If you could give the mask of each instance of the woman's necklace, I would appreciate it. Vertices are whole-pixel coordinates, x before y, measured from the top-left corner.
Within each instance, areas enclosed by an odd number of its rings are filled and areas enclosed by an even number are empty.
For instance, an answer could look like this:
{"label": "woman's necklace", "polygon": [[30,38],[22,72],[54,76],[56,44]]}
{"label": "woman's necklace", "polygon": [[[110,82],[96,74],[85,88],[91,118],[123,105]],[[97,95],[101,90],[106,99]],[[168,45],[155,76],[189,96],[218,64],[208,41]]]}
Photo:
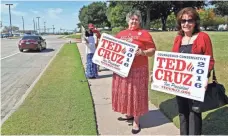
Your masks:
{"label": "woman's necklace", "polygon": [[188,46],[190,42],[192,37],[190,37],[188,41],[188,45],[187,43]]}

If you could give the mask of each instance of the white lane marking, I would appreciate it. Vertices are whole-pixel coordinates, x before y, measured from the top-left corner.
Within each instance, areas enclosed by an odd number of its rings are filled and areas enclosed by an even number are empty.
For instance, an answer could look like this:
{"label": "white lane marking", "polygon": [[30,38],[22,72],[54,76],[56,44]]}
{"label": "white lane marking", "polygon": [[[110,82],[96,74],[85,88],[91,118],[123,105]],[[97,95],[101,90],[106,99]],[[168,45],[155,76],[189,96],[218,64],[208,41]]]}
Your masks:
{"label": "white lane marking", "polygon": [[11,55],[1,58],[1,60],[2,60],[15,55],[21,52],[16,52],[18,53],[12,54]]}

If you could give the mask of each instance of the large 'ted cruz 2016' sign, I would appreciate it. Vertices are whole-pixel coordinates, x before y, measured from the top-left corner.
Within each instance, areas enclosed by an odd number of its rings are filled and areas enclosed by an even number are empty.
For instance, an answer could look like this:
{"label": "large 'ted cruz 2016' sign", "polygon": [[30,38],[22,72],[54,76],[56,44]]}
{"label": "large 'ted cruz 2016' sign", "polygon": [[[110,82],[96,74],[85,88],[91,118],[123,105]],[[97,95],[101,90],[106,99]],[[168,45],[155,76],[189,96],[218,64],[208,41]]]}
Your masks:
{"label": "large 'ted cruz 2016' sign", "polygon": [[135,56],[136,50],[138,49],[138,45],[119,39],[116,38],[110,35],[103,33],[100,39],[99,44],[96,50],[93,58],[93,62],[97,64],[110,70],[111,70],[117,74],[121,75],[119,76],[127,77],[131,67],[133,61]]}
{"label": "large 'ted cruz 2016' sign", "polygon": [[166,52],[156,51],[154,61],[153,74],[153,78],[152,89],[184,97],[196,100],[203,101],[204,99],[205,92],[205,88],[206,84],[209,64],[210,56],[189,54],[177,53]]}

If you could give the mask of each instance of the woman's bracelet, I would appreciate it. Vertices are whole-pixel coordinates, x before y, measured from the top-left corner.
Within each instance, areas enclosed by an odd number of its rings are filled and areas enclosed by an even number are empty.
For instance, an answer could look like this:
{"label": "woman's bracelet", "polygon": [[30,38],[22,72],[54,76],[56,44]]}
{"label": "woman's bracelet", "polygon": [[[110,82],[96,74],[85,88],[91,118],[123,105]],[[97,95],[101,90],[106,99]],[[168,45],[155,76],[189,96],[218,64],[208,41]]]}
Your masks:
{"label": "woman's bracelet", "polygon": [[146,56],[146,53],[142,50],[143,55]]}

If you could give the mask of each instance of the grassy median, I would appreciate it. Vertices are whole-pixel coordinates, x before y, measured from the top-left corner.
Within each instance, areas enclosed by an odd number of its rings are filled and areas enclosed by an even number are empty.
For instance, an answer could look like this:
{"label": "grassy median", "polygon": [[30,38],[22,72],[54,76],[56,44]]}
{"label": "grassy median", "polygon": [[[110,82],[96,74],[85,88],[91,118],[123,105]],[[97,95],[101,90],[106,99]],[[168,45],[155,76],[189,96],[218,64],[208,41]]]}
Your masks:
{"label": "grassy median", "polygon": [[66,36],[66,38],[81,39],[81,34],[73,34],[71,35]]}
{"label": "grassy median", "polygon": [[[228,57],[228,32],[205,32],[208,33],[211,39],[213,45],[213,49],[215,60],[215,64],[216,74],[218,81],[224,85],[226,89],[228,88],[228,65],[227,61]],[[206,135],[228,135],[228,106],[224,106],[224,107],[211,111],[203,113],[203,134]],[[150,91],[150,96],[151,102],[161,109],[166,116],[171,120],[172,120],[177,127],[179,127],[179,120],[178,116],[176,100],[174,95],[171,95],[160,92],[154,91]],[[157,50],[164,51],[171,51],[173,44],[174,39],[177,33],[178,32],[153,32],[155,33],[151,33],[154,40],[156,44]],[[153,57],[150,61],[150,69],[152,69],[153,61]],[[226,94],[228,94],[228,90],[227,90],[226,90]]]}
{"label": "grassy median", "polygon": [[2,134],[7,135],[97,135],[96,122],[94,113],[94,109],[92,99],[88,85],[87,79],[85,78],[84,71],[81,61],[80,55],[77,47],[75,43],[71,44],[65,44],[64,46],[49,66],[33,89],[20,107],[3,125],[1,129]]}

